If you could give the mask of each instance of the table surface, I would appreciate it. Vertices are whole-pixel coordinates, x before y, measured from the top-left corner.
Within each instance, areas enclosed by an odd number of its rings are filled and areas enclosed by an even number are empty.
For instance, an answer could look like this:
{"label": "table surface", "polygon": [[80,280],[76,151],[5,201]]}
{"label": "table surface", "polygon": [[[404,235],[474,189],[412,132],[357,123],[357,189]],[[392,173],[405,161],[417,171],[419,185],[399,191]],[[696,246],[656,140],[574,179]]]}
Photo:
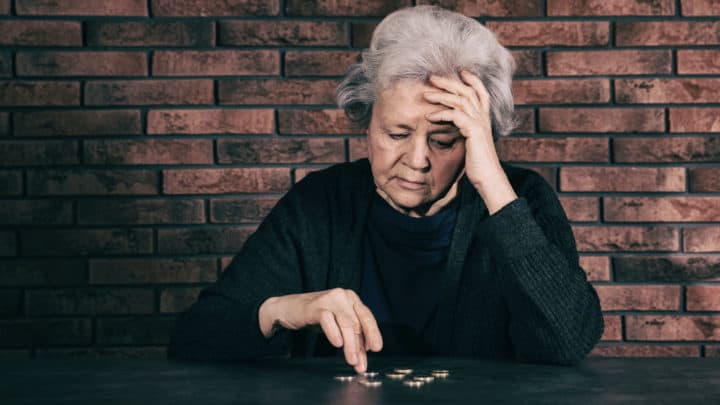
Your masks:
{"label": "table surface", "polygon": [[450,377],[418,388],[410,388],[396,381],[384,380],[382,387],[370,388],[355,382],[344,383],[334,380],[335,375],[352,373],[350,368],[344,365],[341,358],[271,359],[249,363],[196,363],[155,360],[69,358],[65,359],[24,359],[0,361],[0,400],[3,404],[38,403],[109,404],[179,403],[358,404],[425,403],[511,403],[570,404],[683,403],[720,404],[720,359],[588,359],[576,366],[568,367],[450,358],[383,358],[371,359],[370,368],[381,371],[403,366],[414,368],[416,373],[437,368],[450,369]]}

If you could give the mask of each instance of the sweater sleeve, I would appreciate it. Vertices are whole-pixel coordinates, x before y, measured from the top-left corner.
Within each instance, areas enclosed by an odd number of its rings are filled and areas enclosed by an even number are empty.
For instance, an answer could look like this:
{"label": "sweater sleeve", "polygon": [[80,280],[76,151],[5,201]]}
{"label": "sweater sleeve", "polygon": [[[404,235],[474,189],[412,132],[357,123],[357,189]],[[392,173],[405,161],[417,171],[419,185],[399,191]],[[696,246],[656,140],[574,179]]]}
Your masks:
{"label": "sweater sleeve", "polygon": [[536,175],[530,193],[518,198],[484,220],[481,227],[496,263],[503,296],[510,312],[509,334],[518,360],[526,362],[569,365],[577,363],[587,355],[599,340],[604,330],[604,324],[598,296],[594,288],[587,281],[586,274],[580,266],[574,237],[566,215],[554,191],[541,176]]}
{"label": "sweater sleeve", "polygon": [[258,321],[258,308],[268,298],[302,291],[301,261],[302,228],[308,215],[301,207],[305,205],[304,193],[297,189],[303,187],[299,183],[281,199],[246,242],[216,283],[202,290],[197,301],[177,318],[168,347],[168,358],[194,360],[239,360],[274,355],[288,355],[290,348],[291,332],[283,330],[267,340],[260,331]]}

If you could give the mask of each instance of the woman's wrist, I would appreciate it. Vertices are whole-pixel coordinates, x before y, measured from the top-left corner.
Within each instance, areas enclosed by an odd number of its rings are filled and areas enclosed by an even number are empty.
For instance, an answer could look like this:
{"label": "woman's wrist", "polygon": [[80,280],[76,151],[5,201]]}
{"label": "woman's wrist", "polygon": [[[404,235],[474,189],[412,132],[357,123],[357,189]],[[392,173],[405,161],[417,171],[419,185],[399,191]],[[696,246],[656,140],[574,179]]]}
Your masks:
{"label": "woman's wrist", "polygon": [[281,304],[281,300],[280,297],[270,297],[263,302],[259,308],[258,313],[258,321],[260,330],[265,338],[270,338],[276,333],[280,326],[278,314],[279,314],[278,308]]}

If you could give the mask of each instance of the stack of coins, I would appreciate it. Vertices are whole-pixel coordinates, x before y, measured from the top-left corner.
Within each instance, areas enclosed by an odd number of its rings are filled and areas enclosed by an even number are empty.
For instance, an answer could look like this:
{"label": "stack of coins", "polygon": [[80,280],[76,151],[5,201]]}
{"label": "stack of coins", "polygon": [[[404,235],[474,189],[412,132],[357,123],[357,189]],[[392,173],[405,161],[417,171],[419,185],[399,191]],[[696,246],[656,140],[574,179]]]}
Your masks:
{"label": "stack of coins", "polygon": [[[399,368],[395,368],[390,371],[384,373],[385,377],[392,380],[402,380],[403,385],[414,388],[419,388],[426,384],[432,383],[436,379],[445,379],[449,377],[450,371],[445,369],[434,369],[427,375],[413,375],[414,371],[412,368],[403,367]],[[350,382],[355,381],[366,387],[378,387],[382,386],[383,382],[378,371],[368,371],[358,375],[341,375],[335,376],[335,379],[342,382]]]}

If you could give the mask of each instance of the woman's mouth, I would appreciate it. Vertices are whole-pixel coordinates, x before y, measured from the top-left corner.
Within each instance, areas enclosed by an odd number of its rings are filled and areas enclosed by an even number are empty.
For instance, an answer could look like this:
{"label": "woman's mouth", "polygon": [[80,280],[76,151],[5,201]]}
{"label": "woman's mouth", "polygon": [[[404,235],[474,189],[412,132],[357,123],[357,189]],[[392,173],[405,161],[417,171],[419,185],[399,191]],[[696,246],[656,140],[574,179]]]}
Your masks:
{"label": "woman's mouth", "polygon": [[397,183],[403,188],[410,190],[419,190],[425,188],[425,182],[421,181],[413,181],[405,179],[400,177],[396,177]]}

